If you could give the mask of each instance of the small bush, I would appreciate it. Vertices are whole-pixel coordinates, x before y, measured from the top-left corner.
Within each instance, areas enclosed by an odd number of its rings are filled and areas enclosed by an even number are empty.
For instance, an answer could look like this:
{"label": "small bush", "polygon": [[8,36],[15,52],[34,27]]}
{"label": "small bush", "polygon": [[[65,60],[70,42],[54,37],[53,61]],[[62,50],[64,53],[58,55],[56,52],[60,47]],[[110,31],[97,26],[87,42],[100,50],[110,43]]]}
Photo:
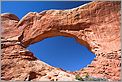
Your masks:
{"label": "small bush", "polygon": [[81,81],[85,81],[82,79],[83,78],[78,75],[77,76],[76,74],[75,79]]}
{"label": "small bush", "polygon": [[103,78],[98,78],[89,76],[89,74],[87,73],[82,77],[79,76],[81,75],[76,75],[75,78],[76,80],[83,81],[109,81],[107,79]]}

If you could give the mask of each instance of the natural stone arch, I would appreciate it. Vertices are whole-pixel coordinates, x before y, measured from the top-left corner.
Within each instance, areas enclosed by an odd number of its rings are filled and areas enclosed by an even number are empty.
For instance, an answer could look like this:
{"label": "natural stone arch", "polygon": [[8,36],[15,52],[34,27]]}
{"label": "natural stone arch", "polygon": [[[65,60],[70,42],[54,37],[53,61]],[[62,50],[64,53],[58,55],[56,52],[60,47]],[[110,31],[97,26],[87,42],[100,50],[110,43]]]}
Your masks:
{"label": "natural stone arch", "polygon": [[[84,71],[80,70],[79,73],[86,71],[91,75],[102,76],[110,78],[112,78],[108,76],[112,74],[113,73],[106,74],[104,71],[102,75],[100,70],[105,71],[104,68],[105,66],[108,70],[110,69],[114,71],[113,68],[119,68],[120,64],[120,61],[111,59],[111,60],[115,62],[117,66],[115,66],[112,63],[110,63],[109,58],[114,58],[111,54],[116,55],[117,58],[117,60],[121,56],[117,55],[116,54],[120,52],[121,51],[120,38],[120,3],[119,1],[115,2],[108,1],[106,2],[101,2],[97,1],[99,2],[92,2],[87,4],[87,5],[72,9],[66,10],[51,10],[45,11],[40,13],[32,12],[29,13],[20,20],[17,26],[21,31],[22,29],[22,35],[19,39],[24,46],[26,47],[31,44],[39,41],[46,38],[59,35],[74,37],[76,38],[79,43],[84,45],[92,52],[96,55],[96,57],[92,62]],[[94,70],[98,70],[98,72],[94,73]],[[103,62],[99,64],[98,62]],[[100,65],[98,65],[94,64],[96,63]],[[113,72],[114,74],[117,72]],[[112,65],[113,65],[113,67],[111,67]],[[119,72],[118,76],[120,74]]]}
{"label": "natural stone arch", "polygon": [[[119,11],[120,7],[120,3],[118,2],[111,2],[107,1],[109,2],[97,2],[94,7],[94,3],[96,2],[92,2],[82,7],[76,8],[69,10],[50,10],[39,13],[33,12],[35,13],[31,12],[29,13],[22,18],[17,25],[17,29],[18,27],[21,31],[22,29],[22,36],[19,38],[22,43],[26,46],[27,46],[32,43],[34,43],[34,39],[38,36],[40,36],[44,34],[46,35],[47,32],[55,33],[55,32],[71,34],[76,37],[77,37],[81,40],[88,43],[90,45],[84,45],[89,48],[90,48],[90,50],[96,54],[112,52],[111,51],[119,50],[120,46],[119,44],[120,30],[120,22],[118,22],[120,18],[119,15],[120,15]],[[113,45],[113,44],[112,42],[108,42],[117,37],[118,37],[116,40],[118,40],[117,43],[113,43],[116,45],[118,46],[114,47],[114,46],[110,48],[109,45]],[[113,24],[114,28],[111,28],[109,21],[110,20],[112,20],[112,16],[115,22]],[[104,43],[101,41],[105,41],[106,39],[108,46]],[[112,35],[111,31],[115,31],[113,32],[117,34],[116,35]],[[102,32],[102,35],[99,35],[100,32]],[[119,26],[115,26],[115,24],[117,25]],[[105,11],[104,13],[102,12]],[[104,31],[107,30],[109,31]],[[110,37],[112,38],[107,38]],[[102,9],[101,7],[102,5]],[[109,13],[109,17],[108,15]],[[106,17],[107,15],[107,19]],[[47,36],[49,36],[48,34]],[[43,37],[42,38],[43,40]],[[91,47],[88,47],[89,46]]]}
{"label": "natural stone arch", "polygon": [[[77,41],[81,44],[85,45],[88,49],[94,53],[95,53],[96,57],[93,62],[89,65],[83,70],[82,69],[78,71],[73,73],[74,74],[82,74],[83,72],[87,72],[91,75],[94,76],[98,76],[105,77],[112,80],[120,80],[120,71],[121,63],[120,59],[121,57],[120,26],[120,21],[121,13],[120,15],[121,6],[120,1],[96,1],[89,3],[86,5],[78,7],[73,9],[65,10],[50,10],[39,13],[31,12],[26,15],[19,21],[15,18],[17,17],[11,19],[10,14],[6,15],[2,15],[2,17],[7,17],[2,22],[2,28],[6,28],[12,29],[17,28],[14,30],[10,30],[8,31],[5,29],[3,33],[4,37],[2,37],[2,44],[6,45],[2,47],[3,51],[2,58],[2,76],[3,76],[5,80],[9,80],[13,79],[18,80],[24,80],[23,76],[26,77],[25,73],[29,74],[29,70],[34,72],[39,73],[39,71],[43,66],[49,68],[49,69],[53,69],[53,67],[51,67],[34,58],[33,54],[25,49],[25,48],[33,43],[37,42],[49,37],[62,35],[65,36],[71,37],[75,37]],[[9,71],[6,72],[7,67],[11,68],[13,72]],[[18,72],[19,71],[20,75],[18,78]],[[24,66],[25,65],[28,67],[23,68]],[[16,34],[12,35],[12,33],[13,32]],[[27,60],[23,59],[25,58],[29,60]],[[16,71],[17,67],[19,69]],[[37,68],[38,65],[40,68]],[[6,68],[5,66],[6,64],[7,66]],[[40,80],[41,76],[39,76]],[[61,71],[60,68],[59,71]],[[7,23],[10,22],[12,23]],[[16,67],[11,67],[14,66]],[[22,77],[20,76],[23,75]]]}

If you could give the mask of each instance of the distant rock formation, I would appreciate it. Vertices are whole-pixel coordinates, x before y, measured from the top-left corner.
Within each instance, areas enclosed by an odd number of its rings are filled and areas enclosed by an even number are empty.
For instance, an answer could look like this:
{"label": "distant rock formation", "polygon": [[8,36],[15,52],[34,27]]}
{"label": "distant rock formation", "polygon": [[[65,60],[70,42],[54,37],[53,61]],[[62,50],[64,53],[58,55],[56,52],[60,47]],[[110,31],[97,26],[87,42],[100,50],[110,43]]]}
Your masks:
{"label": "distant rock formation", "polygon": [[[1,35],[2,33],[1,42],[1,46],[2,50],[1,61],[2,66],[1,67],[1,79],[4,80],[12,80],[33,81],[37,80],[44,81],[75,81],[75,75],[80,74],[78,75],[82,76],[82,74],[87,73],[91,76],[96,77],[101,77],[106,78],[110,80],[120,80],[121,63],[120,58],[121,60],[121,52],[120,31],[120,19],[121,15],[120,14],[121,7],[120,1],[95,1],[87,4],[73,9],[65,10],[49,10],[42,12],[38,13],[34,12],[31,12],[26,15],[20,20],[19,21],[18,17],[12,14],[7,13],[5,14],[1,14]],[[61,70],[61,69],[50,66],[34,57],[34,54],[26,49],[26,47],[32,44],[40,41],[44,39],[49,37],[60,36],[74,37],[81,44],[85,46],[92,52],[96,55],[96,57],[92,62],[92,63],[85,68],[75,72],[69,72]]]}

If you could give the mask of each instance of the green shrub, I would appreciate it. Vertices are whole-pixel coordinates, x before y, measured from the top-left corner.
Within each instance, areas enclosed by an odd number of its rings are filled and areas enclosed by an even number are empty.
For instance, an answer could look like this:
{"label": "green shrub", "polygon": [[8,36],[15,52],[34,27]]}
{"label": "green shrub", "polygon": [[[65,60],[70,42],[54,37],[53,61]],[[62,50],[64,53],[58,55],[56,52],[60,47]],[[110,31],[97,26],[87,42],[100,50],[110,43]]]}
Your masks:
{"label": "green shrub", "polygon": [[76,80],[83,81],[109,81],[107,79],[103,78],[98,78],[90,76],[89,75],[87,72],[82,78],[80,75],[76,75],[75,78]]}
{"label": "green shrub", "polygon": [[76,74],[75,79],[81,81],[85,81],[82,79],[83,78],[78,75],[77,76]]}

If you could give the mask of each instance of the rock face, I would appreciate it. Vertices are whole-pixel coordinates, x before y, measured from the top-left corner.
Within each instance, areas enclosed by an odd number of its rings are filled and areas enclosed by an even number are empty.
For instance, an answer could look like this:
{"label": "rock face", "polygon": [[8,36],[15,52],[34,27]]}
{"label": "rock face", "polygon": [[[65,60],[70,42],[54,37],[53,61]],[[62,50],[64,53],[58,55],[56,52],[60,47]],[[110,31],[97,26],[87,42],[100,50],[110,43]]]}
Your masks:
{"label": "rock face", "polygon": [[[102,77],[106,78],[110,80],[120,80],[121,63],[120,58],[121,60],[121,52],[120,31],[120,8],[121,2],[119,1],[95,1],[87,4],[73,9],[65,10],[50,10],[38,13],[34,12],[31,12],[26,15],[20,20],[19,21],[18,17],[12,14],[2,14],[1,17],[2,36],[1,41],[2,54],[1,59],[1,76],[2,80],[21,80],[32,81],[36,80],[47,81],[75,81],[75,75],[79,74],[81,77],[83,73],[86,72],[90,75],[96,77]],[[68,72],[61,70],[61,69],[50,66],[34,57],[33,53],[27,50],[26,47],[32,44],[40,41],[46,38],[50,37],[54,37],[55,36],[61,36],[74,37],[81,44],[85,46],[92,52],[96,55],[96,57],[92,62],[92,63],[85,68],[75,72]]]}

